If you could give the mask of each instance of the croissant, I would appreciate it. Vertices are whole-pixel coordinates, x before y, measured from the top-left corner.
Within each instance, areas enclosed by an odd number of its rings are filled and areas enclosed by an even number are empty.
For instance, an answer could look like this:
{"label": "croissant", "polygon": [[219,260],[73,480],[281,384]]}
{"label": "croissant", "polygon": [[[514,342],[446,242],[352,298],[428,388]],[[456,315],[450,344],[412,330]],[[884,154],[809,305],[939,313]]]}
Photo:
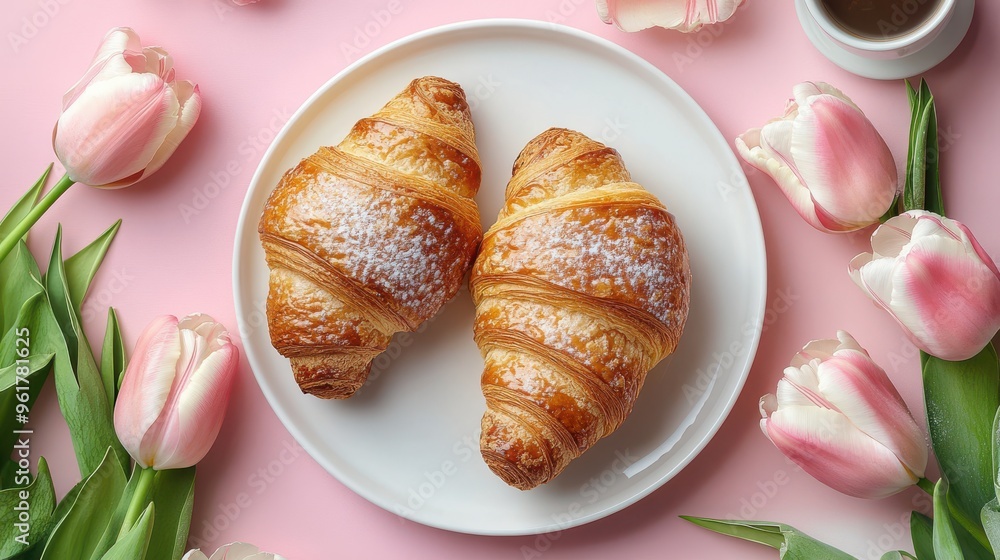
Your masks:
{"label": "croissant", "polygon": [[337,147],[322,147],[284,175],[266,202],[258,229],[270,271],[266,311],[271,341],[276,350],[290,360],[294,376],[302,391],[324,398],[348,398],[366,381],[373,359],[386,349],[393,333],[414,330],[456,294],[474,257],[483,232],[474,198],[481,182],[481,168],[468,104],[460,85],[436,77],[417,78],[372,117],[360,119]]}
{"label": "croissant", "polygon": [[685,243],[673,217],[655,197],[633,181],[616,151],[577,132],[552,128],[530,141],[516,160],[497,223],[486,232],[469,282],[476,309],[474,336],[486,363],[480,384],[488,406],[482,419],[481,452],[490,469],[508,484],[526,491],[550,480],[597,441],[616,430],[630,412],[650,368],[675,350],[687,317],[691,277]]}

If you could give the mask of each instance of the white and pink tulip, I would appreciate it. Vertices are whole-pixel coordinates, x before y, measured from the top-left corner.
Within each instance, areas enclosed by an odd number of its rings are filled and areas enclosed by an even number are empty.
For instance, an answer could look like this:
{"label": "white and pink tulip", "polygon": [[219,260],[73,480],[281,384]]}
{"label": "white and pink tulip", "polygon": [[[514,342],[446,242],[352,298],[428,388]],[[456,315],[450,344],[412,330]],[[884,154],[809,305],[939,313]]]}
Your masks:
{"label": "white and pink tulip", "polygon": [[115,28],[108,33],[84,76],[64,96],[62,113],[53,132],[53,148],[71,180],[95,187],[114,188],[129,186],[157,171],[169,158],[197,121],[201,108],[201,97],[197,86],[190,81],[176,81],[172,57],[160,47],[142,47],[138,35],[130,28]]}
{"label": "white and pink tulip", "polygon": [[913,343],[927,353],[946,360],[964,360],[974,356],[986,346],[1000,329],[1000,273],[991,257],[987,254],[967,227],[961,223],[927,211],[911,211],[890,219],[876,230],[872,237],[872,252],[859,255],[850,262],[850,276],[866,294],[896,319]]}
{"label": "white and pink tulip", "polygon": [[735,142],[739,153],[745,161],[769,175],[776,183],[801,217],[818,230],[831,233],[855,231],[876,223],[892,204],[897,192],[897,171],[892,155],[883,139],[862,111],[842,92],[823,82],[807,82],[796,85],[783,117],[768,122],[760,129],[752,129],[737,138]]}
{"label": "white and pink tulip", "polygon": [[163,316],[152,322],[141,335],[125,373],[115,408],[114,423],[120,442],[140,467],[158,470],[186,468],[199,462],[211,448],[222,425],[239,359],[238,349],[231,343],[226,329],[207,315],[191,315],[179,320],[173,316]]}
{"label": "white and pink tulip", "polygon": [[245,543],[236,542],[221,547],[217,550],[209,557],[197,549],[190,551],[183,556],[182,560],[285,560],[285,558],[277,554],[262,552],[256,546]]}
{"label": "white and pink tulip", "polygon": [[703,25],[723,22],[732,17],[745,0],[597,0],[598,14],[605,23],[614,24],[620,29],[627,32],[634,32],[656,26],[683,32],[693,32],[699,30]]}
{"label": "white and pink tulip", "polygon": [[924,436],[899,394],[884,372],[848,333],[839,331],[837,340],[812,341],[795,356],[778,384],[776,393],[763,396],[760,402],[761,428],[779,450],[816,479],[845,494],[863,498],[883,498],[915,484],[923,477],[928,458],[928,451]]}

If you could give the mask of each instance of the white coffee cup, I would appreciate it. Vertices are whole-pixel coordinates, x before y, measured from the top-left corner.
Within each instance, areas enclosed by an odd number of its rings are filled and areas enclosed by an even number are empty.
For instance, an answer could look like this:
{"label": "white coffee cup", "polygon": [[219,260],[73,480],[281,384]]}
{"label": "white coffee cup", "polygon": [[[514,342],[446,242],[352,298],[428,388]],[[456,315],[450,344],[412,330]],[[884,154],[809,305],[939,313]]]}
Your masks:
{"label": "white coffee cup", "polygon": [[[904,57],[915,53],[932,43],[949,22],[955,12],[956,0],[942,0],[931,15],[921,24],[905,34],[887,39],[877,38],[864,38],[846,31],[830,15],[822,5],[822,0],[804,0],[808,13],[826,35],[844,50],[869,59],[891,59]],[[894,0],[900,4],[899,13],[905,17],[911,14],[906,7],[915,4],[921,0]]]}

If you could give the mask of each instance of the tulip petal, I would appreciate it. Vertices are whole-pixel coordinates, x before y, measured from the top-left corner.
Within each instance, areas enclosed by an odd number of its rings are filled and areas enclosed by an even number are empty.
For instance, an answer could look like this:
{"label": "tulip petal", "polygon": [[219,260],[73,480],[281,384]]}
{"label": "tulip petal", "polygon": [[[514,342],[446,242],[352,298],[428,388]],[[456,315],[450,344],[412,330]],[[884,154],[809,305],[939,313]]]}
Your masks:
{"label": "tulip petal", "polygon": [[872,236],[871,242],[873,251],[873,258],[894,258],[900,254],[905,246],[910,242],[917,220],[904,214],[890,219],[878,227]]}
{"label": "tulip petal", "polygon": [[791,152],[802,183],[807,186],[821,217],[827,217],[835,223],[827,225],[828,229],[843,231],[864,227],[878,221],[891,204],[897,189],[896,167],[890,151],[882,138],[862,112],[854,106],[833,95],[817,95],[799,104],[799,116],[793,121],[794,132],[791,136]]}
{"label": "tulip petal", "polygon": [[830,95],[835,97],[846,103],[860,112],[861,110],[849,97],[840,90],[825,82],[804,82],[793,87],[793,98],[796,104],[806,104],[808,98],[818,95]]}
{"label": "tulip petal", "polygon": [[929,353],[947,360],[965,360],[975,355],[989,342],[1000,328],[1000,281],[992,270],[977,258],[969,256],[961,240],[941,236],[916,238],[917,231],[922,228],[919,223],[914,231],[914,241],[902,257],[903,264],[893,279],[893,297],[890,310],[910,332],[915,343]]}
{"label": "tulip petal", "polygon": [[826,339],[810,341],[792,360],[790,365],[794,368],[798,368],[815,360],[826,360],[834,356],[837,351],[848,349],[860,352],[868,357],[867,351],[846,331],[841,330],[837,332],[838,339]]}
{"label": "tulip petal", "polygon": [[148,441],[160,442],[154,464],[161,469],[184,468],[200,461],[207,453],[217,437],[223,422],[238,360],[238,352],[235,346],[228,344],[209,354],[204,353],[210,343],[190,330],[181,329],[182,355],[187,357],[176,364],[179,370],[170,399],[165,406],[166,411],[150,429],[145,436]]}
{"label": "tulip petal", "polygon": [[893,285],[897,262],[893,259],[877,259],[863,262],[867,259],[872,259],[871,254],[863,254],[851,261],[850,268],[858,271],[852,274],[852,278],[882,309],[891,310],[891,302],[893,298]]}
{"label": "tulip petal", "polygon": [[63,96],[63,110],[67,109],[82,93],[91,83],[114,77],[132,73],[132,69],[124,57],[125,52],[136,53],[142,50],[138,35],[131,28],[113,28],[105,37],[97,51],[90,66],[84,76]]}
{"label": "tulip petal", "polygon": [[865,498],[882,498],[896,493],[914,484],[918,479],[903,466],[892,451],[863,433],[843,415],[834,411],[812,407],[792,407],[776,410],[767,422],[766,428],[771,440],[779,450],[820,482],[849,495]]}
{"label": "tulip petal", "polygon": [[144,468],[151,465],[149,450],[144,450],[142,444],[145,434],[161,414],[168,399],[175,375],[175,366],[181,351],[176,317],[164,316],[156,319],[141,334],[125,373],[114,413],[114,424],[120,440],[133,458]]}
{"label": "tulip petal", "polygon": [[168,83],[173,83],[175,74],[173,66],[173,60],[169,53],[160,47],[151,46],[143,48],[144,67],[142,71],[155,74]]}
{"label": "tulip petal", "polygon": [[[799,215],[812,226],[823,231],[830,231],[818,217],[811,195],[795,172],[790,162],[774,151],[770,143],[766,142],[761,129],[751,129],[736,139],[737,150],[745,161],[770,176],[777,184]],[[765,125],[770,141],[782,147],[786,141],[783,136],[791,132],[790,128],[786,121],[773,121]]]}
{"label": "tulip petal", "polygon": [[156,76],[151,74],[128,74],[90,85],[71,106],[61,115],[54,134],[54,147],[59,158],[65,165],[70,176],[75,181],[93,186],[132,184],[123,179],[141,173],[177,122],[179,103],[172,89]]}
{"label": "tulip petal", "polygon": [[180,111],[174,128],[169,132],[143,172],[141,178],[145,178],[159,169],[172,155],[176,149],[194,126],[200,115],[202,104],[199,88],[190,81],[180,81],[174,86],[180,106]]}
{"label": "tulip petal", "polygon": [[724,21],[730,18],[745,0],[677,0],[673,1],[653,0],[598,0],[598,13],[606,23],[615,23],[622,31],[633,32],[655,26],[686,32],[696,31],[704,25]]}
{"label": "tulip petal", "polygon": [[259,552],[259,548],[250,544],[239,542],[235,542],[219,548],[211,557],[209,560],[242,560],[249,556]]}
{"label": "tulip petal", "polygon": [[205,554],[198,549],[194,549],[187,552],[182,558],[182,560],[210,560]]}
{"label": "tulip petal", "polygon": [[822,363],[819,368],[820,392],[862,432],[888,448],[915,476],[922,477],[928,460],[927,446],[922,432],[912,417],[905,403],[882,368],[878,367],[867,355],[855,350],[839,350],[835,357]]}

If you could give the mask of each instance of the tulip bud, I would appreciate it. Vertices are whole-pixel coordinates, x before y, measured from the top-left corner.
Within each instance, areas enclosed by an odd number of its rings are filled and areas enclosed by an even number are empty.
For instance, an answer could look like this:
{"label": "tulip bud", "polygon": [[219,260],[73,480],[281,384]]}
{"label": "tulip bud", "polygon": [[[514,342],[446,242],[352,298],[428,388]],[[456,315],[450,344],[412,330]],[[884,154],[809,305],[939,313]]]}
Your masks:
{"label": "tulip bud", "polygon": [[118,188],[130,185],[152,174],[162,166],[194,125],[200,113],[201,99],[197,86],[189,81],[176,81],[172,58],[160,47],[142,47],[134,30],[116,27],[109,32],[85,75],[63,98],[63,110],[53,133],[53,148],[73,181],[101,188]]}
{"label": "tulip bud", "polygon": [[141,335],[125,373],[115,408],[114,423],[120,441],[139,466],[159,470],[185,468],[199,462],[207,453],[218,435],[226,410],[239,357],[237,348],[231,343],[226,329],[208,315],[189,315],[180,320],[173,316],[163,316],[151,323]]}
{"label": "tulip bud", "polygon": [[872,237],[872,252],[859,255],[850,262],[850,276],[866,294],[894,317],[914,344],[927,353],[946,360],[958,361],[973,357],[988,344],[1000,328],[1000,274],[995,263],[964,224],[925,211],[911,211],[890,219],[876,230]]}
{"label": "tulip bud", "polygon": [[882,498],[896,493],[916,483],[924,474],[928,458],[928,450],[923,434],[898,393],[884,372],[848,333],[840,331],[837,340],[812,341],[794,358],[778,384],[776,394],[765,395],[760,402],[761,428],[778,449],[813,477],[840,492],[860,498]]}
{"label": "tulip bud", "polygon": [[827,84],[807,82],[794,87],[794,99],[790,100],[783,117],[770,121],[760,129],[751,129],[735,140],[738,152],[745,161],[772,177],[799,214],[814,228],[830,233],[854,231],[876,223],[892,204],[897,192],[897,171],[892,155],[881,136],[859,108],[843,93]]}
{"label": "tulip bud", "polygon": [[613,23],[620,29],[627,32],[633,32],[656,26],[686,32],[698,31],[704,24],[712,24],[728,20],[746,0],[597,0],[598,14],[605,23]]}
{"label": "tulip bud", "polygon": [[277,554],[260,552],[256,546],[244,543],[237,542],[220,547],[210,558],[197,549],[190,551],[183,556],[182,560],[285,560],[285,558]]}

